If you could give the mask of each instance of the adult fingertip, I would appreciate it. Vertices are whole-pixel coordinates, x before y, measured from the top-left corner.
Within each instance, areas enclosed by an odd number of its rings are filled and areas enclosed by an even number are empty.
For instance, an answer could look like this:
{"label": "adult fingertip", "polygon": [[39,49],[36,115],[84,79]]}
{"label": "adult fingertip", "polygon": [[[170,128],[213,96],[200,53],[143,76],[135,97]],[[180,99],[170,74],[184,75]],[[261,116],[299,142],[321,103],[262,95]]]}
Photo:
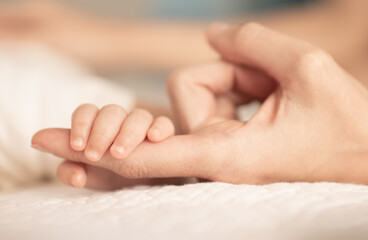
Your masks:
{"label": "adult fingertip", "polygon": [[41,130],[35,133],[32,138],[31,140],[31,144],[32,146],[35,145],[39,145],[40,141],[41,140],[44,133],[47,132],[48,129],[45,129]]}
{"label": "adult fingertip", "polygon": [[65,130],[68,131],[65,129],[49,128],[51,129],[45,129],[41,130],[34,134],[34,135],[31,140],[31,147],[37,150],[48,153],[52,152],[50,146],[48,146],[56,140],[54,139],[60,139],[65,136],[63,135],[66,133]]}

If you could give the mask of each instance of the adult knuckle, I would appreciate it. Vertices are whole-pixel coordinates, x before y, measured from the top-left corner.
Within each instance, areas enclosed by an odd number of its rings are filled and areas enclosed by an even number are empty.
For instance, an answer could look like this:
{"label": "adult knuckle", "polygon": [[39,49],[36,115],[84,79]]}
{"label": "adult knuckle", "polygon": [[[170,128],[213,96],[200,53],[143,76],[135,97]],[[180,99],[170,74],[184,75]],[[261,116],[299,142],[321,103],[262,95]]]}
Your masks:
{"label": "adult knuckle", "polygon": [[312,48],[309,49],[302,52],[301,54],[297,55],[296,60],[297,66],[303,67],[316,68],[323,66],[328,59],[328,55],[321,49],[312,47]]}
{"label": "adult knuckle", "polygon": [[327,65],[331,62],[331,57],[324,51],[323,50],[316,47],[309,47],[301,51],[296,54],[295,55],[292,68],[291,68],[290,72],[292,76],[293,77],[297,76],[298,77],[305,77],[312,76],[324,70]]}
{"label": "adult knuckle", "polygon": [[148,169],[146,165],[145,165],[143,161],[139,161],[138,159],[130,159],[130,161],[125,164],[119,166],[118,172],[122,173],[125,177],[132,179],[139,179],[148,176]]}
{"label": "adult knuckle", "polygon": [[71,153],[71,157],[72,158],[68,159],[76,162],[83,162],[85,161],[85,157],[84,157],[83,153],[75,151]]}

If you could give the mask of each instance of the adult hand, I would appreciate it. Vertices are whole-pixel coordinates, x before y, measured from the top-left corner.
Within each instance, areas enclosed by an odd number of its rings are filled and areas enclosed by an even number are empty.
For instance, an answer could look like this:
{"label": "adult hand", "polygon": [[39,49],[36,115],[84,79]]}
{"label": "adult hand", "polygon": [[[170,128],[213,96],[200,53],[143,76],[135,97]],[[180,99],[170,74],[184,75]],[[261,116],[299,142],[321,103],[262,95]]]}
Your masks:
{"label": "adult hand", "polygon": [[[368,184],[367,172],[368,168],[368,127],[365,126],[368,119],[368,111],[363,111],[368,105],[368,91],[340,68],[328,54],[305,42],[288,37],[252,23],[239,27],[218,24],[211,27],[208,34],[210,43],[229,63],[219,61],[192,68],[178,70],[169,79],[168,86],[182,130],[186,135],[174,136],[161,143],[142,143],[127,159],[117,160],[106,154],[102,160],[96,163],[87,161],[82,154],[69,148],[69,130],[56,129],[44,130],[34,136],[33,143],[60,157],[103,167],[129,178],[189,176],[201,177],[216,181],[235,183],[251,183],[260,184],[278,181],[330,181],[364,183]],[[237,105],[249,102],[254,99],[262,101],[262,108],[247,122],[236,121],[235,110]]]}

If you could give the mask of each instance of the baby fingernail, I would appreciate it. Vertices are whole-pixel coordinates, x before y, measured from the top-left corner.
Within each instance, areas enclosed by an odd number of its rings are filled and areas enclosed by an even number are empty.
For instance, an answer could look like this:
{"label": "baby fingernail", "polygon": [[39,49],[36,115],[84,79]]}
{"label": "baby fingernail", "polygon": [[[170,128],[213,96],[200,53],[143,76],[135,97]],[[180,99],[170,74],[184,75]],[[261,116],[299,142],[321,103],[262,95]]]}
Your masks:
{"label": "baby fingernail", "polygon": [[31,147],[37,150],[45,153],[49,153],[49,151],[45,148],[42,146],[38,144],[32,144]]}
{"label": "baby fingernail", "polygon": [[89,160],[93,161],[97,161],[100,160],[100,154],[98,152],[94,151],[90,151],[86,152],[86,154]]}
{"label": "baby fingernail", "polygon": [[121,154],[124,154],[125,152],[125,148],[122,146],[118,146],[114,145],[113,147],[113,151],[114,149],[117,153]]}
{"label": "baby fingernail", "polygon": [[80,148],[82,148],[84,144],[84,142],[82,138],[75,138],[77,139],[73,140],[73,146]]}

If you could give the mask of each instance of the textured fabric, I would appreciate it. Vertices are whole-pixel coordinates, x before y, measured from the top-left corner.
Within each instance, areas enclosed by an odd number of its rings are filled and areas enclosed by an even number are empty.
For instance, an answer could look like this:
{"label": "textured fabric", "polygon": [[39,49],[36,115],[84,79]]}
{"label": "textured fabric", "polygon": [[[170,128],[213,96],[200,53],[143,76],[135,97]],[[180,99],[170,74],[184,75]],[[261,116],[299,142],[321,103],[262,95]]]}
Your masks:
{"label": "textured fabric", "polygon": [[0,193],[0,239],[51,239],[55,240],[78,239],[207,239],[215,240],[222,239],[242,240],[247,239],[269,239],[292,240],[309,239],[314,240],[325,239],[368,239],[368,186],[327,183],[310,184],[306,183],[281,183],[263,186],[237,185],[218,183],[204,183],[181,186],[140,187],[112,192],[99,192],[72,189],[62,186],[41,186],[24,190]]}
{"label": "textured fabric", "polygon": [[45,154],[35,151],[30,147],[32,135],[40,129],[50,127],[70,127],[71,114],[78,105],[85,103],[92,103],[100,106],[111,103],[120,104],[128,110],[132,107],[134,100],[133,95],[125,89],[104,79],[91,75],[85,68],[43,48],[34,46],[19,46],[5,49],[0,48],[0,189],[12,187],[45,178],[49,178],[55,176],[55,169],[59,161]]}

